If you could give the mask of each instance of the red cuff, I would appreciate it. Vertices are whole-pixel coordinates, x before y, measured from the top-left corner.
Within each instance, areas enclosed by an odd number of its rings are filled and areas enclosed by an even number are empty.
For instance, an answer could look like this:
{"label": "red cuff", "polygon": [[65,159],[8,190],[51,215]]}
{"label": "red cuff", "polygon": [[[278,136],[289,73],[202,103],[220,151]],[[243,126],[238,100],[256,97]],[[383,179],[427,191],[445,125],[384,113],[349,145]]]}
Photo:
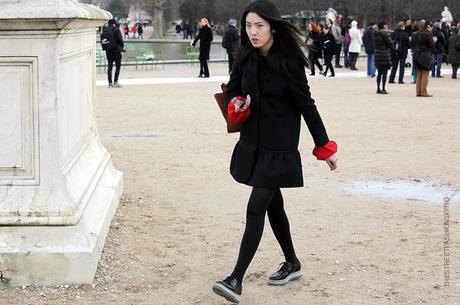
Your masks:
{"label": "red cuff", "polygon": [[316,156],[318,160],[324,160],[330,157],[336,153],[338,148],[337,143],[333,141],[329,141],[328,143],[323,146],[319,147],[315,147],[312,152],[314,156]]}
{"label": "red cuff", "polygon": [[[249,107],[242,112],[235,113],[235,106],[233,102],[230,102],[228,105],[227,113],[228,117],[229,120],[235,123],[241,123],[245,121],[249,117],[250,113],[250,109]],[[238,97],[236,98],[241,98],[239,97]]]}

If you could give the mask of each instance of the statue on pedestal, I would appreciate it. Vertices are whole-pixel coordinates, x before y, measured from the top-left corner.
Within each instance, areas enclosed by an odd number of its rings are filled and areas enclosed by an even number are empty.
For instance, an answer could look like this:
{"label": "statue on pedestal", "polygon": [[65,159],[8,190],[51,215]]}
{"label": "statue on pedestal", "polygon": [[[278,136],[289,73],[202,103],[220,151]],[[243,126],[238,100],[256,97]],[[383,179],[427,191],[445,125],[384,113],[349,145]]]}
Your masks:
{"label": "statue on pedestal", "polygon": [[453,17],[447,6],[444,6],[444,10],[441,14],[442,18],[441,21],[444,22],[445,22],[450,26],[453,20]]}
{"label": "statue on pedestal", "polygon": [[338,16],[338,15],[337,11],[332,8],[330,8],[327,10],[326,17],[326,24],[329,26],[331,26]]}

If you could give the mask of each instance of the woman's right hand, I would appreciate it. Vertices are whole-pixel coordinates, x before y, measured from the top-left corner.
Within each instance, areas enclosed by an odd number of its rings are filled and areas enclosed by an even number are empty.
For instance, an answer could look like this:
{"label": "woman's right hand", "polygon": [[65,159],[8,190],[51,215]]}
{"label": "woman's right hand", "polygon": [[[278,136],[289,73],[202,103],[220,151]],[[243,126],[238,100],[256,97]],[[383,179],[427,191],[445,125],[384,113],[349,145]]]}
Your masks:
{"label": "woman's right hand", "polygon": [[249,106],[251,102],[250,94],[249,96],[248,94],[245,100],[242,100],[237,98],[233,98],[232,101],[235,107],[235,113],[237,113],[245,111]]}

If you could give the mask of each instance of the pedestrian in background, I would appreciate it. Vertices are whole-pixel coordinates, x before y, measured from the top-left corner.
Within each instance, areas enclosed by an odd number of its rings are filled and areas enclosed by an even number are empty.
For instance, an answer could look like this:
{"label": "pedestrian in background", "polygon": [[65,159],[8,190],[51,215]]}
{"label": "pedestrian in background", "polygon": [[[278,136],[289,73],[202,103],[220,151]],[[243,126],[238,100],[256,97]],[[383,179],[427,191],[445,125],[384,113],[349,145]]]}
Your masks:
{"label": "pedestrian in background", "polygon": [[230,19],[228,22],[228,26],[225,30],[222,40],[222,46],[226,49],[228,57],[229,70],[229,74],[231,74],[232,69],[234,61],[237,55],[238,50],[240,46],[240,35],[238,30],[236,27],[238,22],[234,19]]}
{"label": "pedestrian in background", "polygon": [[341,27],[342,22],[341,18],[337,17],[332,23],[330,31],[331,31],[333,36],[334,36],[335,42],[334,48],[335,62],[335,67],[338,68],[343,68],[343,67],[340,63],[340,57],[342,48],[343,40],[344,38],[342,32],[343,32],[342,25]]}
{"label": "pedestrian in background", "polygon": [[[101,43],[103,48],[106,52],[108,67],[107,72],[109,88],[120,88],[118,81],[121,68],[122,53],[124,48],[124,43],[121,32],[119,28],[119,25],[115,19],[110,19],[108,22],[108,27],[104,29],[101,35]],[[116,68],[114,78],[112,82],[112,76],[113,66],[114,62]]]}
{"label": "pedestrian in background", "polygon": [[313,76],[315,75],[315,67],[316,65],[322,74],[323,68],[320,62],[319,63],[319,58],[322,58],[322,44],[321,31],[319,26],[315,22],[310,21],[308,25],[308,30],[309,32],[306,44],[308,51],[308,58],[310,61],[311,65],[310,67],[311,71],[310,75]]}
{"label": "pedestrian in background", "polygon": [[460,64],[460,41],[459,28],[457,27],[452,27],[451,30],[452,30],[452,34],[448,41],[449,50],[448,57],[448,63],[452,65],[452,79],[457,79],[457,74],[458,68]]}
{"label": "pedestrian in background", "polygon": [[176,37],[178,39],[184,38],[185,40],[185,36],[182,31],[182,27],[180,23],[177,23],[175,27]]}
{"label": "pedestrian in background", "polygon": [[399,75],[398,84],[404,84],[403,77],[404,79],[405,66],[406,60],[410,46],[409,36],[405,30],[405,26],[403,22],[399,22],[396,29],[394,31],[390,36],[392,40],[393,44],[392,57],[392,67],[389,80],[389,83],[395,83],[396,72],[399,65]]}
{"label": "pedestrian in background", "polygon": [[386,84],[388,71],[391,67],[390,51],[392,50],[393,46],[391,39],[387,31],[387,22],[383,20],[378,23],[378,30],[374,32],[375,63],[378,71],[377,78],[377,94],[389,94],[386,90]]}
{"label": "pedestrian in background", "polygon": [[131,38],[136,39],[137,37],[137,23],[134,23],[131,29],[131,31],[133,35],[133,37]]}
{"label": "pedestrian in background", "polygon": [[344,62],[345,69],[346,68],[350,68],[349,50],[349,46],[351,41],[350,34],[349,35],[350,26],[348,25],[344,27],[344,31],[343,38],[344,36],[343,43]]}
{"label": "pedestrian in background", "polygon": [[208,78],[210,77],[208,65],[208,61],[210,57],[210,53],[211,43],[213,40],[213,36],[211,28],[208,19],[203,17],[199,22],[200,28],[199,32],[195,39],[190,45],[195,46],[199,39],[200,42],[199,52],[200,68],[200,72],[198,77],[203,77]]}
{"label": "pedestrian in background", "polygon": [[411,18],[406,18],[404,21],[404,30],[408,35],[410,38],[413,32],[413,29],[412,22]]}
{"label": "pedestrian in background", "polygon": [[358,57],[361,51],[361,47],[363,43],[362,40],[361,33],[358,28],[358,22],[354,20],[354,21],[351,22],[351,28],[349,32],[350,38],[351,39],[349,47],[350,61],[350,69],[353,70],[358,70],[356,67],[356,62],[357,64]]}
{"label": "pedestrian in background", "polygon": [[323,50],[325,65],[326,66],[325,70],[323,74],[326,77],[329,69],[331,73],[329,77],[333,77],[335,76],[335,72],[332,64],[332,60],[335,52],[335,39],[331,32],[330,27],[326,25],[323,28]]}
{"label": "pedestrian in background", "polygon": [[435,44],[434,50],[433,54],[434,64],[431,69],[431,76],[434,77],[442,78],[441,71],[444,55],[446,51],[446,37],[444,33],[441,29],[441,22],[434,22],[432,29],[432,34]]}
{"label": "pedestrian in background", "polygon": [[365,51],[367,55],[367,76],[374,77],[375,77],[376,68],[375,67],[375,52],[374,41],[373,37],[374,31],[378,29],[374,24],[375,23],[370,23],[368,27],[366,29],[364,33],[362,38],[365,49]]}
{"label": "pedestrian in background", "polygon": [[412,38],[412,42],[414,46],[415,50],[415,62],[417,71],[416,90],[416,97],[432,97],[432,95],[427,93],[427,88],[430,70],[430,65],[427,61],[432,61],[432,51],[434,48],[434,39],[431,32],[431,26],[427,25],[423,19],[420,23],[420,30],[413,33]]}
{"label": "pedestrian in background", "polygon": [[127,24],[125,24],[123,29],[124,35],[124,39],[128,39],[129,37],[129,28]]}
{"label": "pedestrian in background", "polygon": [[144,38],[143,35],[143,31],[144,33],[143,27],[141,23],[138,23],[137,31],[138,33],[138,39],[142,39]]}

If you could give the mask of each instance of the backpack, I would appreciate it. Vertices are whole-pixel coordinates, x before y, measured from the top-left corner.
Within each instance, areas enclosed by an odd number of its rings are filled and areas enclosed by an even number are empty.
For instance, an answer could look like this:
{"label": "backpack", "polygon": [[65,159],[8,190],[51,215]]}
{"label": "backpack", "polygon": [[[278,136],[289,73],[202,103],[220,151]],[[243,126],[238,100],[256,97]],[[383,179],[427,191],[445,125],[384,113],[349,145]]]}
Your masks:
{"label": "backpack", "polygon": [[106,27],[101,34],[100,40],[101,40],[102,49],[106,51],[115,50],[117,47],[117,45],[114,34],[114,28],[110,27]]}

